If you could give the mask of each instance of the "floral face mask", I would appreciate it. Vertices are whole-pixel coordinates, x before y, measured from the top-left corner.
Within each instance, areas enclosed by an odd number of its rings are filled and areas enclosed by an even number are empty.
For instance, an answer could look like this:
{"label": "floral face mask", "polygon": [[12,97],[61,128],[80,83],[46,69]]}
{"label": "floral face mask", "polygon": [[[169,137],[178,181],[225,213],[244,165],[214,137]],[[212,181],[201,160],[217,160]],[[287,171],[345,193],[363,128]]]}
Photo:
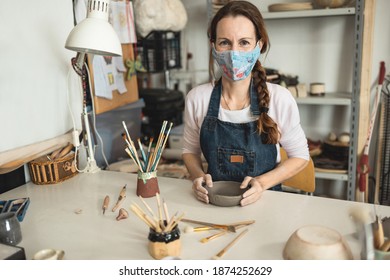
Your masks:
{"label": "floral face mask", "polygon": [[234,81],[242,80],[248,77],[252,70],[256,62],[260,56],[260,48],[258,43],[255,48],[251,51],[246,52],[244,51],[226,51],[218,52],[213,45],[212,50],[212,54],[214,58],[217,62],[223,72],[224,76]]}

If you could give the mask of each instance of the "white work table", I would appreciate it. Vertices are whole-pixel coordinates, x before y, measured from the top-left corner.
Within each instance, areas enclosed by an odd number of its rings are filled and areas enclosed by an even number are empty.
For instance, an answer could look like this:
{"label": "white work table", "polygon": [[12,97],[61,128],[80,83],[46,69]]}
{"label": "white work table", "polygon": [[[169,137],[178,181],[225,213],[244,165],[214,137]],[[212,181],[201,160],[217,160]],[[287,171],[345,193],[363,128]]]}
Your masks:
{"label": "white work table", "polygon": [[[0,195],[0,200],[29,197],[31,201],[24,219],[21,223],[23,239],[18,245],[25,249],[27,259],[31,259],[37,251],[47,248],[61,249],[65,251],[65,260],[97,260],[101,259],[124,260],[144,260],[152,259],[147,250],[149,228],[129,209],[131,204],[135,202],[147,211],[136,194],[136,175],[122,172],[101,171],[94,174],[80,174],[59,184],[51,185],[36,185],[31,182]],[[373,206],[368,204],[296,194],[266,191],[261,199],[254,204],[244,207],[221,207],[205,204],[195,199],[192,193],[191,181],[158,177],[161,197],[167,204],[171,216],[176,212],[186,213],[185,218],[215,223],[224,224],[253,219],[255,223],[247,227],[250,231],[224,255],[223,259],[252,260],[258,259],[275,260],[282,259],[282,250],[290,235],[298,228],[307,225],[322,225],[332,228],[344,236],[351,248],[355,259],[360,259],[360,245],[355,237],[355,225],[349,215],[351,208],[359,204],[373,212]],[[216,254],[238,234],[230,233],[206,243],[199,242],[201,238],[211,235],[213,231],[184,233],[184,228],[189,224],[181,222],[179,226],[181,233],[182,252],[179,258],[187,260],[204,260],[209,259]],[[115,219],[118,213],[111,210],[118,197],[120,190],[127,183],[127,196],[120,206],[129,211],[129,218],[119,221]],[[112,200],[104,216],[102,212],[103,199],[108,194]],[[378,209],[382,216],[390,216],[390,207],[380,205]],[[153,209],[157,210],[156,197],[144,199]]]}

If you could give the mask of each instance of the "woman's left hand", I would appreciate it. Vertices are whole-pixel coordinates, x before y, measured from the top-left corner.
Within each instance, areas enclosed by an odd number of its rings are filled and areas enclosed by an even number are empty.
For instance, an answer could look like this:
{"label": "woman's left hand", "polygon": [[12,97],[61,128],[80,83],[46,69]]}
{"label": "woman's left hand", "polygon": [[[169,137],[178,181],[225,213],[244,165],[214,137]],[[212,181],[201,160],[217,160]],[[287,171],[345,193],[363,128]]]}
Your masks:
{"label": "woman's left hand", "polygon": [[251,187],[243,194],[243,198],[240,203],[242,207],[253,203],[260,199],[262,195],[264,190],[262,186],[258,180],[252,177],[248,176],[247,177],[246,176],[241,184],[240,188],[243,189],[247,188],[249,184]]}

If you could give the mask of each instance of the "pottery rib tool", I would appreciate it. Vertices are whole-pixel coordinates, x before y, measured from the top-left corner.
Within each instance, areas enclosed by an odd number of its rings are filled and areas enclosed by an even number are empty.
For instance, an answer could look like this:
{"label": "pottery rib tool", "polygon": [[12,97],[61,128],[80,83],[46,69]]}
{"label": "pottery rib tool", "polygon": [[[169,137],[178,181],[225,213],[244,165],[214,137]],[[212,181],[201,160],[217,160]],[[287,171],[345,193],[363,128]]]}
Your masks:
{"label": "pottery rib tool", "polygon": [[234,226],[228,225],[214,224],[206,222],[199,221],[188,219],[182,219],[183,222],[185,222],[197,224],[205,226],[208,226],[216,228],[224,229],[231,232],[236,232],[236,228]]}
{"label": "pottery rib tool", "polygon": [[200,242],[202,243],[206,243],[210,241],[226,234],[227,232],[228,231],[224,230],[220,232],[207,237],[201,239]]}
{"label": "pottery rib tool", "polygon": [[108,195],[106,195],[104,199],[102,208],[103,212],[103,216],[105,214],[105,210],[108,208],[109,202],[110,199]]}
{"label": "pottery rib tool", "polygon": [[246,229],[243,231],[236,237],[224,248],[212,258],[216,260],[221,258],[238,240],[243,237],[243,235],[247,233],[248,231],[248,229]]}
{"label": "pottery rib tool", "polygon": [[112,212],[116,211],[116,210],[119,206],[126,196],[126,189],[127,183],[122,189],[120,193],[117,201],[115,205],[112,210]]}

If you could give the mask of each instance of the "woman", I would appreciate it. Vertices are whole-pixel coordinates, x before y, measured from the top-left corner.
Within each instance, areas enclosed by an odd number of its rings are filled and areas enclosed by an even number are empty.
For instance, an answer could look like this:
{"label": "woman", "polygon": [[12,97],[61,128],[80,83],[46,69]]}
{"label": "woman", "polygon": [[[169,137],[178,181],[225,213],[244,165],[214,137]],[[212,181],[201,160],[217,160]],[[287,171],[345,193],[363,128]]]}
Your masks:
{"label": "woman", "polygon": [[[307,140],[300,124],[298,108],[294,99],[288,90],[278,85],[266,82],[266,73],[259,60],[260,53],[265,53],[269,47],[269,40],[262,16],[256,6],[246,1],[232,1],[220,9],[211,21],[208,33],[210,44],[210,75],[215,78],[213,66],[215,60],[219,66],[223,76],[215,82],[201,85],[191,90],[186,97],[183,159],[193,181],[193,188],[196,198],[206,203],[210,202],[204,185],[212,188],[213,181],[241,181],[241,188],[251,186],[243,195],[241,206],[251,204],[260,198],[264,189],[281,190],[280,183],[294,175],[305,167],[309,159]],[[280,165],[279,143],[286,151],[289,158]],[[201,156],[202,152],[208,164],[207,173],[203,171]]]}

